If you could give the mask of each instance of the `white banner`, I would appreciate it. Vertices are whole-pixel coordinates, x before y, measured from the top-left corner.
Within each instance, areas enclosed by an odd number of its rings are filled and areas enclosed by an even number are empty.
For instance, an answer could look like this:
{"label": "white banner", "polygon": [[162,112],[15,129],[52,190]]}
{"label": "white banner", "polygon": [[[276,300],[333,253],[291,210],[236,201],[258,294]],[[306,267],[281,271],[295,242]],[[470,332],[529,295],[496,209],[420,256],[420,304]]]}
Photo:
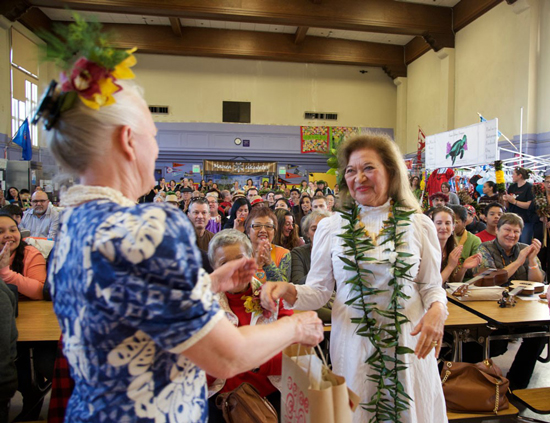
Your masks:
{"label": "white banner", "polygon": [[426,169],[433,169],[445,167],[459,167],[489,164],[497,160],[498,126],[498,118],[493,120],[482,122],[466,127],[426,137],[426,146],[425,153]]}

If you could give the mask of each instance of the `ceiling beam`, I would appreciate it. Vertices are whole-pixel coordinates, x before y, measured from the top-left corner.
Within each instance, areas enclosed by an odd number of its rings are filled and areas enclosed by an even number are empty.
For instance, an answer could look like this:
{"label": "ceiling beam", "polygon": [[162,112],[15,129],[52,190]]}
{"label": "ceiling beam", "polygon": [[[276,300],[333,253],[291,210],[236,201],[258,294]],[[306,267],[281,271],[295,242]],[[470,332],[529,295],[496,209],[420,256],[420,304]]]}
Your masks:
{"label": "ceiling beam", "polygon": [[390,66],[401,74],[406,73],[406,67],[403,60],[403,46],[316,37],[308,37],[299,45],[294,44],[294,35],[287,34],[187,27],[183,29],[183,38],[176,37],[167,26],[152,26],[113,24],[104,24],[105,29],[114,35],[113,43],[115,47],[128,48],[136,46],[141,53],[232,58],[293,62],[337,64],[381,67]]}
{"label": "ceiling beam", "polygon": [[182,36],[182,29],[181,22],[179,18],[171,17],[169,18],[172,29],[172,30],[174,33],[176,35],[181,38]]}
{"label": "ceiling beam", "polygon": [[198,19],[259,23],[274,25],[301,26],[409,35],[421,35],[427,32],[431,33],[452,34],[452,9],[421,4],[381,0],[325,0],[319,4],[303,0],[242,0],[238,1],[228,0],[133,0],[24,0],[32,5],[42,7],[65,8],[101,12],[176,17]]}
{"label": "ceiling beam", "polygon": [[454,20],[453,23],[453,30],[456,32],[460,30],[502,2],[504,0],[462,0],[453,7]]}
{"label": "ceiling beam", "polygon": [[298,27],[296,32],[295,35],[294,43],[297,44],[301,44],[304,40],[307,34],[307,31],[310,29],[307,27]]}
{"label": "ceiling beam", "polygon": [[418,36],[414,38],[409,42],[405,46],[405,63],[408,65],[429,51],[430,51],[431,47],[425,40],[422,36]]}

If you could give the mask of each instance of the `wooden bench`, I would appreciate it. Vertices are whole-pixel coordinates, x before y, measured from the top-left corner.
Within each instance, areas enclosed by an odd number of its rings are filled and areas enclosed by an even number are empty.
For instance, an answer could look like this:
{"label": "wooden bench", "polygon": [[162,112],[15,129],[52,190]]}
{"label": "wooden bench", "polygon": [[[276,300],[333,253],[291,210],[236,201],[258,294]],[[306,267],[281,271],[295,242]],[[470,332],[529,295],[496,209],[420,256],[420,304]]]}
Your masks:
{"label": "wooden bench", "polygon": [[537,413],[542,414],[550,414],[550,387],[545,388],[540,388],[524,389],[514,390],[512,393],[516,398],[524,404],[531,410]]}
{"label": "wooden bench", "polygon": [[498,412],[498,416],[493,413],[473,413],[457,412],[447,411],[447,416],[449,421],[461,419],[468,419],[481,418],[486,417],[496,419],[503,416],[518,415],[519,411],[516,407],[510,404],[508,409],[504,410]]}

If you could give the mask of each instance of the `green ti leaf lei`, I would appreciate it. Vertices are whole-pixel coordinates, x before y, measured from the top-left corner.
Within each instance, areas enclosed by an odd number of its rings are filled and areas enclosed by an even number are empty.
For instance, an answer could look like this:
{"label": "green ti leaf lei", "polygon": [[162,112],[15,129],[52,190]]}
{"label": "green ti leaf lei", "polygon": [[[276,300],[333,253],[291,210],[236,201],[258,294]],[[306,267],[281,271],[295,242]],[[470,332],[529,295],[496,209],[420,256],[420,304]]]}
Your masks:
{"label": "green ti leaf lei", "polygon": [[[402,303],[410,298],[403,291],[404,281],[414,281],[409,272],[413,265],[404,261],[413,254],[397,250],[406,244],[402,239],[410,222],[410,217],[415,211],[404,210],[392,201],[391,211],[379,236],[382,241],[379,245],[385,245],[384,253],[388,254],[388,259],[378,260],[366,254],[375,248],[373,240],[366,232],[360,220],[360,208],[356,205],[345,207],[341,211],[343,219],[348,222],[344,227],[345,232],[338,236],[342,238],[344,243],[344,256],[339,257],[344,263],[344,269],[355,272],[354,276],[344,283],[351,285],[350,298],[346,304],[363,313],[362,317],[352,318],[351,322],[357,325],[356,335],[367,338],[374,348],[374,353],[365,361],[374,372],[366,376],[367,381],[375,383],[377,387],[376,393],[370,398],[369,402],[361,404],[362,408],[374,414],[368,423],[389,422],[401,422],[401,412],[408,409],[410,398],[399,379],[399,373],[407,369],[407,365],[399,357],[414,352],[411,348],[398,344],[402,325],[410,321],[401,311],[403,307]],[[373,288],[371,281],[373,274],[370,270],[363,268],[362,264],[390,264],[390,273],[392,277],[388,284],[388,289]],[[376,295],[387,292],[391,293],[389,304],[386,308],[376,302]],[[378,321],[383,317],[383,322]]]}

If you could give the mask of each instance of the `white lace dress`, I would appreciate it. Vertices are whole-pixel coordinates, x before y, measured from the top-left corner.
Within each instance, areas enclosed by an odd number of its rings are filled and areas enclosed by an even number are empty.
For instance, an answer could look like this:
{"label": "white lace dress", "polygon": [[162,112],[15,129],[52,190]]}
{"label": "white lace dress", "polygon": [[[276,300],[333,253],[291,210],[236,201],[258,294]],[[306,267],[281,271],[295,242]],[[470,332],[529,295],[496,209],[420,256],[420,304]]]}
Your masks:
{"label": "white lace dress", "polygon": [[[366,376],[372,372],[365,361],[373,352],[372,346],[367,339],[354,333],[357,326],[349,321],[353,317],[361,317],[361,312],[345,304],[349,297],[350,287],[345,283],[354,273],[343,269],[343,263],[339,258],[343,253],[342,239],[335,235],[343,233],[343,227],[347,222],[338,213],[321,221],[316,232],[312,254],[311,270],[308,275],[306,285],[297,285],[298,299],[293,308],[301,310],[315,310],[326,304],[335,289],[336,295],[332,311],[332,323],[330,352],[334,372],[345,377],[349,387],[360,396],[362,402],[368,402],[377,388],[372,382],[367,382]],[[421,214],[413,214],[409,226],[403,228],[405,245],[398,250],[413,254],[407,260],[415,265],[410,272],[417,283],[405,282],[404,291],[411,298],[404,302],[404,313],[411,322],[402,326],[400,344],[415,349],[418,337],[409,335],[433,302],[438,301],[446,304],[446,295],[441,286],[440,265],[441,252],[434,225],[427,217]],[[435,356],[433,351],[428,358],[421,360],[412,354],[402,356],[409,369],[400,373],[400,380],[408,394],[413,398],[407,411],[402,413],[402,423],[436,423],[447,422],[445,404]],[[383,221],[387,219],[390,206],[388,202],[380,207],[361,207],[361,220],[369,232],[378,234],[383,225]],[[364,265],[373,272],[375,276],[369,276],[373,286],[388,288],[390,264]],[[354,414],[354,423],[368,422],[372,414],[359,407]],[[388,254],[383,252],[387,245],[376,247],[367,254],[380,260],[387,258]],[[389,293],[376,295],[375,301],[380,305],[388,305]]]}

